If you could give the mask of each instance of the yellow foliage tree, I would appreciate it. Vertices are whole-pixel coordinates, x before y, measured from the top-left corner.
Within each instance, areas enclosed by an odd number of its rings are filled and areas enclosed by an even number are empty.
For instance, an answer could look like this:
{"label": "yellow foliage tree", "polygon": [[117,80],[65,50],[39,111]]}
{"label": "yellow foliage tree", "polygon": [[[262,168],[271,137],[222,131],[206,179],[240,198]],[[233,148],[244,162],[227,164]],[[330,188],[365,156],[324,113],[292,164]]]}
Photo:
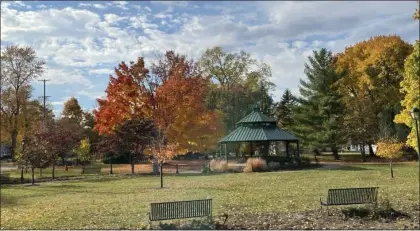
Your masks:
{"label": "yellow foliage tree", "polygon": [[404,94],[404,98],[401,102],[403,109],[395,118],[395,122],[398,123],[404,124],[411,128],[411,131],[407,138],[406,145],[413,147],[419,152],[416,142],[416,131],[415,126],[410,114],[410,110],[414,107],[420,107],[420,53],[420,42],[417,40],[412,53],[406,60],[405,62],[404,79],[400,82],[401,88],[401,93]]}
{"label": "yellow foliage tree", "polygon": [[[380,120],[386,118],[382,115],[389,111],[396,112],[399,104],[404,95],[400,92],[400,83],[404,77],[404,61],[412,52],[412,45],[404,41],[398,36],[375,36],[368,40],[360,42],[350,47],[347,47],[344,52],[337,55],[337,72],[343,72],[347,75],[339,81],[339,90],[343,97],[343,102],[348,110],[345,117],[345,125],[350,132],[351,138],[362,144],[372,144],[379,138],[380,130]],[[385,121],[389,124],[394,118]]]}
{"label": "yellow foliage tree", "polygon": [[403,143],[395,139],[383,139],[378,142],[377,143],[377,155],[383,158],[389,159],[390,161],[390,165],[391,175],[392,179],[394,177],[393,172],[392,163],[393,159],[399,158],[403,155],[402,149],[404,145]]}

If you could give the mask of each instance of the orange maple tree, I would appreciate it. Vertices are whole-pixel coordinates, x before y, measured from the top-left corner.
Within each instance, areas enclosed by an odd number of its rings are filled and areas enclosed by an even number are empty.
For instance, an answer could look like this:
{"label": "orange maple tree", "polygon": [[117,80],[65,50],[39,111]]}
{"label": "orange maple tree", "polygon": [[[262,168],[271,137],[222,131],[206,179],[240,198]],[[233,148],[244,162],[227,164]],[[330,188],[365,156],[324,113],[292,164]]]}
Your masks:
{"label": "orange maple tree", "polygon": [[[175,144],[179,153],[188,150],[202,150],[216,144],[216,140],[221,136],[222,130],[220,112],[208,110],[205,104],[204,97],[207,92],[210,80],[200,75],[196,64],[191,60],[187,60],[185,56],[169,51],[156,63],[152,65],[151,72],[145,67],[144,59],[140,57],[136,63],[131,62],[129,67],[123,61],[116,70],[116,77],[110,77],[110,82],[106,91],[107,99],[98,99],[99,107],[95,112],[96,120],[96,129],[101,133],[112,133],[113,129],[119,124],[135,115],[144,117],[153,120],[167,138],[169,143]],[[206,139],[209,143],[204,142]]]}

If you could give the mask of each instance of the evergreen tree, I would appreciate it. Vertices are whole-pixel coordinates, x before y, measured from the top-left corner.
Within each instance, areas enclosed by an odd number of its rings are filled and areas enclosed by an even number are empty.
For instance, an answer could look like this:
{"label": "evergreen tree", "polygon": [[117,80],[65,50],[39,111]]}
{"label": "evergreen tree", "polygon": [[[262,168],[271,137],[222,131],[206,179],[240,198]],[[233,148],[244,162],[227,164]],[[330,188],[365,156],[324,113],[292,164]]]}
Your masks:
{"label": "evergreen tree", "polygon": [[289,130],[292,125],[294,124],[293,115],[293,107],[296,106],[296,98],[294,97],[289,89],[286,89],[282,96],[281,100],[277,103],[274,105],[273,114],[277,121],[277,125],[281,128],[285,130]]}
{"label": "evergreen tree", "polygon": [[301,79],[299,88],[301,96],[298,100],[299,106],[295,107],[293,116],[295,123],[293,130],[302,140],[304,144],[315,149],[330,147],[336,160],[339,159],[338,150],[339,145],[345,143],[346,139],[343,127],[343,117],[345,108],[341,100],[341,96],[338,91],[336,82],[340,79],[342,75],[338,74],[335,69],[336,58],[331,53],[324,48],[319,51],[314,51],[312,56],[308,58],[310,62],[305,64],[305,73],[307,77],[306,81]]}

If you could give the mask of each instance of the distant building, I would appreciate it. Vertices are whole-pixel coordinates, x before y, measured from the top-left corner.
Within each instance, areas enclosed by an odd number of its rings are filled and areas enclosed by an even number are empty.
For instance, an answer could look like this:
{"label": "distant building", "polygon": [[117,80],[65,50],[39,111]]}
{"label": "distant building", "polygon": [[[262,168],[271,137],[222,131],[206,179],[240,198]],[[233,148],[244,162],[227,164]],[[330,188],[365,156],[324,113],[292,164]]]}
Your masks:
{"label": "distant building", "polygon": [[1,143],[0,146],[0,156],[1,158],[6,157],[12,156],[11,155],[11,149],[10,145],[3,143]]}
{"label": "distant building", "polygon": [[[360,152],[362,149],[362,145],[360,144],[351,144],[348,146],[348,150],[351,151],[356,152]],[[377,145],[373,144],[372,147],[374,153],[376,154]],[[369,151],[369,146],[367,145],[365,145],[365,153],[368,153]]]}

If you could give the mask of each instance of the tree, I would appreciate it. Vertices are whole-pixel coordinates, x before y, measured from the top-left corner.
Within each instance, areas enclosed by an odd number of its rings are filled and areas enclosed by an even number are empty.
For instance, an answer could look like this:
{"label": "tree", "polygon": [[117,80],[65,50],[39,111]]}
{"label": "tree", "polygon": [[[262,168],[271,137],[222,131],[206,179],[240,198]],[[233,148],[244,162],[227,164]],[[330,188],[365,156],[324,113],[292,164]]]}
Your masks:
{"label": "tree", "polygon": [[156,161],[160,168],[161,189],[162,187],[163,189],[163,164],[167,161],[175,157],[178,149],[177,144],[169,143],[168,142],[164,135],[159,131],[158,132],[152,141],[151,147],[150,147],[149,151],[152,153],[153,157],[153,161]]}
{"label": "tree", "polygon": [[99,109],[94,111],[96,120],[95,128],[101,134],[110,134],[114,132],[116,127],[128,120],[137,117],[152,120],[156,126],[164,132],[167,137],[175,143],[180,143],[179,147],[185,150],[191,148],[197,148],[194,144],[199,143],[202,136],[210,137],[219,136],[219,112],[206,109],[204,98],[209,80],[202,77],[193,61],[189,61],[183,56],[170,51],[156,63],[152,65],[152,73],[145,67],[143,58],[139,57],[136,63],[131,62],[129,67],[123,61],[116,70],[116,78],[111,76],[107,91],[107,99],[98,99]]}
{"label": "tree", "polygon": [[[399,84],[403,78],[403,72],[404,60],[412,52],[412,46],[404,41],[399,36],[377,36],[365,41],[360,42],[353,46],[346,48],[344,52],[338,55],[337,71],[345,73],[345,77],[339,81],[339,88],[340,92],[343,96],[343,101],[347,109],[346,113],[345,124],[348,129],[350,138],[363,145],[373,143],[380,138],[376,135],[381,133],[379,129],[380,121],[386,119],[386,123],[392,125],[393,133],[396,134],[398,129],[393,124],[393,117],[397,114],[402,95],[399,91]],[[364,159],[364,149],[362,149],[362,155]]]}
{"label": "tree", "polygon": [[323,147],[330,147],[335,158],[339,160],[338,147],[346,141],[343,127],[342,127],[344,111],[344,106],[341,101],[341,96],[337,90],[336,83],[343,77],[335,71],[335,65],[336,59],[331,52],[324,48],[319,51],[313,51],[313,56],[308,57],[309,63],[305,63],[305,73],[307,77],[307,81],[301,79],[299,88],[301,96],[298,100],[299,104],[295,109],[293,117],[295,121],[293,128],[294,133],[301,138],[306,145],[315,149]]}
{"label": "tree", "polygon": [[1,82],[0,87],[1,91],[1,95],[3,95],[5,90],[9,96],[10,101],[7,106],[1,106],[2,113],[10,113],[11,130],[10,134],[11,138],[11,148],[12,156],[14,156],[17,143],[18,130],[19,124],[19,117],[22,112],[22,105],[25,100],[27,100],[27,94],[22,92],[28,92],[28,87],[31,81],[40,76],[43,72],[44,61],[40,60],[37,56],[35,51],[30,47],[8,46],[1,52]]}
{"label": "tree", "polygon": [[63,110],[61,114],[62,117],[68,118],[73,120],[80,124],[83,120],[84,113],[83,112],[80,105],[79,106],[78,100],[74,97],[69,98],[64,104]]}
{"label": "tree", "polygon": [[89,138],[85,137],[85,138],[81,140],[79,145],[75,150],[75,154],[77,155],[77,159],[83,163],[89,162],[92,161],[93,157],[90,149],[91,145],[90,146]]}
{"label": "tree", "polygon": [[51,145],[51,154],[52,152],[51,158],[53,170],[52,171],[52,177],[55,178],[55,163],[59,158],[64,165],[67,172],[67,163],[66,158],[71,155],[73,151],[77,146],[82,138],[82,130],[79,124],[78,124],[72,119],[64,117],[56,121],[51,130],[51,135],[48,137],[50,138],[49,142]]}
{"label": "tree", "polygon": [[144,117],[152,117],[150,110],[151,105],[148,104],[148,101],[154,102],[153,95],[145,98],[143,92],[147,89],[154,89],[157,87],[152,82],[142,88],[138,83],[134,82],[134,79],[140,79],[136,81],[147,79],[149,71],[144,66],[144,62],[143,58],[138,58],[136,65],[132,62],[130,67],[123,62],[115,69],[116,78],[110,75],[110,80],[106,90],[106,99],[97,99],[99,106],[98,110],[94,110],[95,120],[95,129],[101,134],[112,134],[117,126],[123,123],[125,120],[135,116]]}
{"label": "tree", "polygon": [[[413,13],[413,18],[419,20],[420,20],[420,12],[419,8],[416,8],[414,15]],[[418,1],[417,3],[419,3]]]}
{"label": "tree", "polygon": [[415,126],[410,114],[410,110],[415,107],[420,107],[420,46],[420,42],[416,41],[412,54],[405,60],[404,71],[404,78],[400,84],[401,88],[400,90],[404,97],[401,103],[403,108],[401,112],[395,118],[395,122],[398,123],[404,124],[410,128],[411,130],[407,138],[406,144],[414,148],[418,151],[416,141],[416,133]]}
{"label": "tree", "polygon": [[44,168],[48,166],[50,162],[50,153],[48,150],[48,141],[47,136],[49,135],[44,128],[40,123],[31,133],[31,135],[25,137],[22,142],[21,154],[20,159],[30,165],[32,173],[32,185],[35,185],[34,170],[36,168]]}
{"label": "tree", "polygon": [[238,53],[227,53],[220,47],[215,47],[205,51],[199,62],[200,68],[205,76],[209,76],[214,83],[208,92],[206,98],[206,103],[208,108],[220,110],[224,116],[223,120],[226,131],[230,131],[236,128],[236,123],[250,111],[255,104],[259,102],[264,113],[269,113],[269,109],[273,101],[269,92],[275,85],[267,79],[271,76],[271,69],[266,63],[258,63],[256,60],[252,59],[250,54],[242,51]]}
{"label": "tree", "polygon": [[[38,100],[30,100],[31,95],[30,93],[32,88],[28,85],[20,90],[21,104],[21,113],[18,117],[18,131],[17,142],[21,141],[22,139],[30,129],[43,119],[44,108],[39,102]],[[4,89],[1,95],[0,102],[1,105],[0,116],[1,121],[0,128],[2,134],[1,137],[1,142],[11,144],[11,138],[8,134],[12,133],[14,129],[13,123],[14,119],[14,105],[13,107],[15,101],[13,92],[11,88],[7,88],[9,89]],[[51,109],[47,107],[46,120],[50,121],[55,117]],[[19,147],[15,148],[18,149]]]}
{"label": "tree", "polygon": [[123,143],[119,137],[115,134],[106,134],[108,135],[104,135],[100,136],[100,139],[98,147],[96,151],[99,154],[103,157],[105,163],[108,160],[110,164],[110,174],[113,174],[113,160],[119,156],[121,151],[123,150],[122,143]]}
{"label": "tree", "polygon": [[285,130],[289,130],[292,126],[294,124],[293,115],[293,107],[296,106],[296,98],[294,97],[289,89],[286,89],[282,96],[281,100],[277,103],[274,105],[273,114],[277,121],[277,125],[283,129]]}
{"label": "tree", "polygon": [[404,144],[396,139],[386,138],[383,139],[379,140],[377,144],[377,155],[383,158],[389,159],[390,161],[390,165],[391,177],[394,178],[392,163],[393,159],[399,158],[403,155],[402,150]]}
{"label": "tree", "polygon": [[84,111],[82,115],[83,115],[81,126],[83,129],[83,136],[89,139],[90,145],[90,155],[93,155],[98,152],[96,150],[97,148],[98,142],[100,142],[100,137],[97,131],[94,129],[95,125],[95,118],[92,112],[86,111]]}
{"label": "tree", "polygon": [[136,160],[143,155],[144,155],[144,151],[150,143],[152,138],[156,134],[156,130],[155,126],[151,120],[146,120],[142,118],[137,117],[125,121],[116,129],[115,134],[119,140],[119,146],[124,151],[128,152],[131,166],[131,174],[134,174],[134,169]]}

